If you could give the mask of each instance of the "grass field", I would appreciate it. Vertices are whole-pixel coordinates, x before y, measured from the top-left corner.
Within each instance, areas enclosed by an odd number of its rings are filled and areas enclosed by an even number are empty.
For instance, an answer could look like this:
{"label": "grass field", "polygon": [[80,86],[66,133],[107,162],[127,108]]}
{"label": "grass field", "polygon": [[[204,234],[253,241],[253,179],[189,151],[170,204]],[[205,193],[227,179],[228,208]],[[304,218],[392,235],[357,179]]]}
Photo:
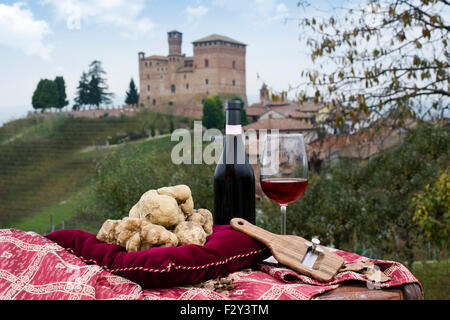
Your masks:
{"label": "grass field", "polygon": [[421,283],[423,287],[424,293],[424,298],[427,300],[450,300],[450,260],[444,261],[422,262],[414,263],[411,270],[414,275]]}

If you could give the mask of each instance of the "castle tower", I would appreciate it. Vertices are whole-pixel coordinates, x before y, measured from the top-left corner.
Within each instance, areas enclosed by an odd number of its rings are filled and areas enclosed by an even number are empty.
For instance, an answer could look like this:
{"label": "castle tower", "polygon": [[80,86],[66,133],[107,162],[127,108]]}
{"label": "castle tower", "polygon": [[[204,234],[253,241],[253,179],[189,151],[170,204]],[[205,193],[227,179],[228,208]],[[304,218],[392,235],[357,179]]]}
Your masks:
{"label": "castle tower", "polygon": [[180,56],[182,51],[181,52],[182,38],[182,33],[175,30],[168,32],[169,56],[173,55],[177,55]]}
{"label": "castle tower", "polygon": [[266,105],[266,104],[269,99],[269,92],[266,84],[264,82],[260,90],[260,101],[261,105]]}

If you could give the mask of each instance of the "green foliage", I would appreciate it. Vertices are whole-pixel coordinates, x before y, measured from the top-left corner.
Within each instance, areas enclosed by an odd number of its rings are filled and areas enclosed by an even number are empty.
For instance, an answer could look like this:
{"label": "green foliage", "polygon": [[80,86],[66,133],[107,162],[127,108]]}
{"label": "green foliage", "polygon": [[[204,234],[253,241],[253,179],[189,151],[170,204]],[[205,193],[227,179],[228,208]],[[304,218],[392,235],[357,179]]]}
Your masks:
{"label": "green foliage", "polygon": [[414,215],[413,220],[419,225],[427,240],[435,244],[445,248],[448,247],[450,224],[450,173],[447,167],[447,170],[441,172],[438,178],[434,183],[426,185],[424,189],[416,194],[415,195],[412,200],[411,206],[414,211]]}
{"label": "green foliage", "polygon": [[32,105],[34,109],[40,109],[42,110],[47,109],[58,106],[58,89],[56,84],[54,81],[47,79],[41,79],[38,84],[33,94],[32,99]]}
{"label": "green foliage", "polygon": [[79,81],[77,88],[77,92],[76,96],[74,100],[79,109],[79,106],[85,105],[89,104],[89,83],[88,76],[86,72],[83,72]]}
{"label": "green foliage", "polygon": [[413,264],[411,270],[414,275],[420,282],[423,288],[424,296],[424,300],[450,300],[450,292],[448,289],[450,286],[450,260],[446,260],[442,261],[418,261]]}
{"label": "green foliage", "polygon": [[66,88],[64,78],[61,76],[57,76],[54,80],[55,83],[57,88],[58,94],[58,98],[56,107],[59,109],[61,109],[68,105],[69,101],[65,99],[67,98],[66,92]]}
{"label": "green foliage", "polygon": [[126,92],[126,96],[125,103],[129,105],[137,105],[139,100],[139,95],[135,84],[133,79],[131,79],[130,82],[129,86],[129,90]]}
{"label": "green foliage", "polygon": [[155,126],[153,123],[150,128],[150,133],[153,138],[156,134],[156,131]]}
{"label": "green foliage", "polygon": [[213,208],[213,175],[215,166],[202,166],[200,171],[197,165],[174,165],[170,159],[171,148],[176,144],[167,138],[156,139],[139,146],[128,146],[112,154],[98,164],[94,181],[94,190],[98,211],[107,219],[117,219],[126,216],[131,208],[139,199],[141,195],[150,189],[157,189],[163,186],[186,184],[191,188],[196,208]]}
{"label": "green foliage", "polygon": [[110,104],[112,101],[113,94],[107,91],[108,90],[108,86],[104,77],[106,73],[103,69],[100,61],[94,60],[89,66],[89,71],[82,73],[77,89],[77,95],[75,98],[75,102],[79,105],[94,105],[99,109],[100,104]]}
{"label": "green foliage", "polygon": [[89,104],[96,105],[98,109],[100,104],[109,104],[113,101],[111,99],[114,95],[108,91],[108,86],[104,77],[107,73],[104,71],[100,61],[94,59],[89,66],[88,77],[90,77],[89,88]]}
{"label": "green foliage", "polygon": [[88,85],[89,87],[88,104],[97,106],[98,109],[100,107],[99,106],[102,101],[102,90],[100,86],[99,85],[100,83],[98,78],[92,75]]}
{"label": "green foliage", "polygon": [[211,128],[215,128],[222,129],[225,124],[225,113],[222,100],[219,96],[209,96],[204,99],[203,104],[203,112],[202,123],[207,129]]}

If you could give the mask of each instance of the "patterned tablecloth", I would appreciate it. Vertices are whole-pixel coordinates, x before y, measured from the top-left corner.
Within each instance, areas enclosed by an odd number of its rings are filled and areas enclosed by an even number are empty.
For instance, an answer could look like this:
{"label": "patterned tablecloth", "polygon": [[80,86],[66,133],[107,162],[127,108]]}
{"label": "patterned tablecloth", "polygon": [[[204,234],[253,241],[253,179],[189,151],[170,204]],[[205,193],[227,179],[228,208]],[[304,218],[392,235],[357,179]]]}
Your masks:
{"label": "patterned tablecloth", "polygon": [[[311,299],[316,295],[336,288],[348,280],[358,280],[366,282],[369,287],[387,287],[419,282],[401,263],[381,260],[373,260],[351,253],[334,250],[345,259],[347,265],[366,265],[371,262],[390,279],[380,282],[368,281],[364,274],[350,270],[338,273],[332,282],[324,284],[286,269],[261,263],[256,269],[246,269],[231,274],[219,281],[188,286],[163,289],[143,289],[137,284],[106,271],[96,265],[89,265],[50,240],[33,232],[26,232],[14,229],[0,229],[0,299],[44,299],[49,300],[62,299],[66,300],[81,299],[149,299],[221,300],[225,299],[238,300],[300,300]],[[220,284],[232,284],[227,288],[221,288]]]}

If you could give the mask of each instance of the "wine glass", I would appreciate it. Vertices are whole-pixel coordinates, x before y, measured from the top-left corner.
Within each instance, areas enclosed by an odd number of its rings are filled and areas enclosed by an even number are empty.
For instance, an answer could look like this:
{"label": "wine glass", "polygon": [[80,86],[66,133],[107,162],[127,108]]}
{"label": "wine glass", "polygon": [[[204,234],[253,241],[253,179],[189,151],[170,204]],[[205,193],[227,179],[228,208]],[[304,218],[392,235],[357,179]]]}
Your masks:
{"label": "wine glass", "polygon": [[294,202],[301,198],[307,189],[308,183],[308,164],[303,135],[301,134],[267,134],[263,146],[263,150],[261,156],[261,162],[260,181],[262,190],[267,197],[280,205],[281,217],[281,234],[286,235],[286,209],[289,204]]}

